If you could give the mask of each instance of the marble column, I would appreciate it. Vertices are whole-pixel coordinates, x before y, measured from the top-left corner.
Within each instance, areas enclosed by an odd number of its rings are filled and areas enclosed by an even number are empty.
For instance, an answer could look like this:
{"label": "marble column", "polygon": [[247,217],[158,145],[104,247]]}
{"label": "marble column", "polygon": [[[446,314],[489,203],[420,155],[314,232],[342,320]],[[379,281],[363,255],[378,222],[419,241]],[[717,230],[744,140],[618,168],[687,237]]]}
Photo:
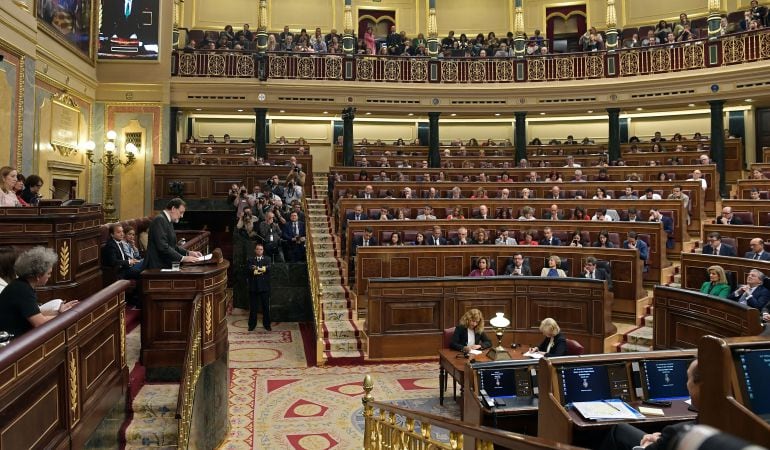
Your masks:
{"label": "marble column", "polygon": [[607,0],[606,29],[606,50],[614,50],[618,48],[618,37],[617,22],[615,4],[615,0]]}
{"label": "marble column", "polygon": [[352,9],[352,0],[345,0],[343,21],[344,25],[342,44],[342,49],[344,54],[350,56],[354,55],[356,50],[356,43],[357,41],[353,22]]}
{"label": "marble column", "polygon": [[608,151],[609,161],[612,162],[616,161],[621,158],[620,135],[620,122],[619,118],[620,110],[619,108],[607,108],[607,111],[609,118],[608,122],[609,126],[609,138]]}
{"label": "marble column", "polygon": [[527,158],[527,148],[526,125],[526,118],[527,112],[515,112],[515,128],[514,132],[515,158],[515,166],[518,166],[520,160]]}
{"label": "marble column", "polygon": [[343,166],[354,166],[353,133],[353,122],[355,118],[355,109],[350,107],[344,109],[342,114],[343,124]]}
{"label": "marble column", "polygon": [[708,28],[708,33],[709,39],[715,39],[720,36],[721,20],[721,0],[708,0],[708,14],[707,18]]}
{"label": "marble column", "polygon": [[267,0],[259,0],[257,23],[258,23],[256,38],[256,50],[262,55],[267,49],[268,38],[267,27]]}
{"label": "marble column", "polygon": [[268,140],[267,131],[267,122],[266,118],[267,112],[267,108],[255,108],[256,122],[255,138],[256,146],[256,156],[267,159],[268,155],[266,145]]}
{"label": "marble column", "polygon": [[524,36],[523,0],[515,0],[514,7],[514,55],[517,57],[525,57],[525,50],[526,42]]}
{"label": "marble column", "polygon": [[432,168],[439,168],[441,165],[441,158],[439,148],[440,143],[439,136],[439,122],[440,112],[428,112],[429,120],[429,153],[428,157],[429,161],[429,166]]}
{"label": "marble column", "polygon": [[711,112],[710,120],[711,124],[711,130],[710,157],[716,165],[720,181],[718,189],[722,198],[729,198],[726,186],[725,165],[725,156],[724,117],[724,108],[725,100],[713,100],[708,102],[710,106]]}
{"label": "marble column", "polygon": [[427,22],[427,29],[428,33],[427,42],[427,49],[428,53],[431,58],[437,58],[440,51],[440,42],[438,36],[436,13],[436,0],[429,0],[429,8]]}

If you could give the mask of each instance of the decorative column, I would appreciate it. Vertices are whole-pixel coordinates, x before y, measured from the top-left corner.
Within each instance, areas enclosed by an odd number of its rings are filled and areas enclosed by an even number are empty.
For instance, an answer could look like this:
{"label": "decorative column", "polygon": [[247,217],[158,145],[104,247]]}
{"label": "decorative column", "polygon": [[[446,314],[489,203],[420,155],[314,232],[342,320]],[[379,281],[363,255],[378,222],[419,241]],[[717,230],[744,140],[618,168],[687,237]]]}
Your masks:
{"label": "decorative column", "polygon": [[352,0],[345,0],[344,13],[344,29],[342,41],[342,49],[344,54],[350,56],[354,55],[356,50],[356,44],[357,40],[355,34],[352,11]]}
{"label": "decorative column", "polygon": [[514,165],[518,166],[520,160],[527,158],[527,149],[526,126],[526,118],[527,112],[515,112],[515,127],[514,134],[515,156],[516,160]]}
{"label": "decorative column", "polygon": [[607,26],[606,37],[606,50],[613,50],[617,49],[618,45],[618,38],[617,21],[615,5],[615,0],[607,0],[607,15],[606,22]]}
{"label": "decorative column", "polygon": [[257,20],[258,24],[256,36],[256,48],[259,53],[262,54],[266,51],[268,39],[267,26],[267,0],[260,0],[259,3]]}
{"label": "decorative column", "polygon": [[514,17],[514,54],[517,58],[525,56],[525,49],[526,43],[524,37],[524,29],[523,6],[523,0],[515,0]]}
{"label": "decorative column", "polygon": [[427,22],[427,29],[428,33],[427,42],[427,49],[428,53],[431,58],[437,58],[440,50],[440,42],[438,36],[436,13],[436,0],[429,0],[429,8]]}
{"label": "decorative column", "polygon": [[180,108],[171,106],[170,109],[170,116],[169,145],[170,149],[169,162],[177,156],[179,147],[178,144],[178,135],[180,126],[181,114]]}
{"label": "decorative column", "polygon": [[355,118],[355,108],[349,107],[344,109],[342,113],[343,125],[343,165],[349,167],[354,165],[353,136],[353,122]]}
{"label": "decorative column", "polygon": [[607,108],[609,119],[609,140],[608,151],[609,161],[612,162],[616,161],[621,158],[620,133],[620,119],[619,121],[620,108]]}
{"label": "decorative column", "polygon": [[267,159],[268,155],[266,146],[268,138],[267,133],[267,124],[266,120],[267,110],[266,108],[255,108],[256,122],[255,138],[256,144],[256,156]]}
{"label": "decorative column", "polygon": [[428,157],[429,167],[434,168],[439,168],[441,164],[439,146],[440,142],[439,137],[439,122],[440,112],[428,112],[429,120],[429,153]]}
{"label": "decorative column", "polygon": [[710,156],[717,166],[717,172],[720,180],[719,185],[719,192],[722,198],[729,198],[726,187],[725,164],[725,154],[724,149],[725,145],[724,130],[724,109],[725,100],[712,100],[708,102],[711,109],[711,133]]}
{"label": "decorative column", "polygon": [[719,37],[721,25],[721,16],[720,12],[721,6],[721,0],[708,0],[708,33],[709,39],[715,39]]}

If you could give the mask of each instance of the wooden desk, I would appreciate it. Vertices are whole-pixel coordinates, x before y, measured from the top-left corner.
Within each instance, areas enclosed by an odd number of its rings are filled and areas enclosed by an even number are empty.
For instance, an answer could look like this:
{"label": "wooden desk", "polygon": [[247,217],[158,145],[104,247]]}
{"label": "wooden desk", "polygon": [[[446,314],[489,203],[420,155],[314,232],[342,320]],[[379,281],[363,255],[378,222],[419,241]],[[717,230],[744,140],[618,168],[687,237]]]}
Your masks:
{"label": "wooden desk", "polygon": [[202,364],[205,365],[227,355],[227,326],[226,319],[227,299],[226,295],[228,260],[219,264],[203,265],[183,265],[179,272],[163,271],[158,268],[142,271],[143,292],[141,361],[147,369],[148,379],[179,379],[185,354],[186,344],[190,332],[186,326],[190,321],[193,300],[197,294],[201,293],[203,297],[202,312],[202,333],[201,350]]}

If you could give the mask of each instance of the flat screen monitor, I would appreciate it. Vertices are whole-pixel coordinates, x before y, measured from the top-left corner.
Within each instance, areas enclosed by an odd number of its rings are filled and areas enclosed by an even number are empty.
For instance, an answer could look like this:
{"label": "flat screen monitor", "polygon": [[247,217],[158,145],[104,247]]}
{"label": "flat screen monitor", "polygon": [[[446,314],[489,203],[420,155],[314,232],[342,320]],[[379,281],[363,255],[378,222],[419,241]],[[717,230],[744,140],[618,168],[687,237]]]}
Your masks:
{"label": "flat screen monitor", "polygon": [[610,387],[608,371],[606,365],[592,365],[588,366],[564,367],[559,370],[563,400],[565,404],[587,401],[596,401],[611,398],[610,393]]}
{"label": "flat screen monitor", "polygon": [[687,368],[693,359],[666,359],[644,360],[640,363],[641,375],[641,383],[643,390],[645,400],[667,400],[689,398],[689,393],[687,389]]}
{"label": "flat screen monitor", "polygon": [[741,385],[745,405],[754,413],[770,423],[770,382],[770,349],[740,349],[735,351],[735,365],[738,372],[738,380]]}
{"label": "flat screen monitor", "polygon": [[500,397],[509,397],[516,396],[516,390],[515,369],[511,368],[492,368],[488,369],[483,369],[479,370],[479,384],[480,388],[486,391],[489,396],[493,398]]}

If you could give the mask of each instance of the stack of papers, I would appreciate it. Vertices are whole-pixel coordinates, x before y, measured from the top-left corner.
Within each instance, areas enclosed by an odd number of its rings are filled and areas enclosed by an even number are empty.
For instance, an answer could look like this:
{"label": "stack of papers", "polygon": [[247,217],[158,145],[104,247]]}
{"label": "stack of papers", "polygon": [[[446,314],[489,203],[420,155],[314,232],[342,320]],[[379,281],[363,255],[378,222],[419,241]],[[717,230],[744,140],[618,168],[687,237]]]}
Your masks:
{"label": "stack of papers", "polygon": [[616,420],[639,419],[644,419],[643,415],[620,399],[610,399],[612,400],[581,402],[574,402],[573,406],[581,416],[588,420]]}
{"label": "stack of papers", "polygon": [[523,354],[523,356],[535,359],[540,359],[544,357],[544,353],[537,352],[533,352],[527,351],[527,352]]}
{"label": "stack of papers", "polygon": [[200,262],[211,260],[212,256],[212,255],[210,252],[209,254],[201,256],[197,258],[197,261]]}

